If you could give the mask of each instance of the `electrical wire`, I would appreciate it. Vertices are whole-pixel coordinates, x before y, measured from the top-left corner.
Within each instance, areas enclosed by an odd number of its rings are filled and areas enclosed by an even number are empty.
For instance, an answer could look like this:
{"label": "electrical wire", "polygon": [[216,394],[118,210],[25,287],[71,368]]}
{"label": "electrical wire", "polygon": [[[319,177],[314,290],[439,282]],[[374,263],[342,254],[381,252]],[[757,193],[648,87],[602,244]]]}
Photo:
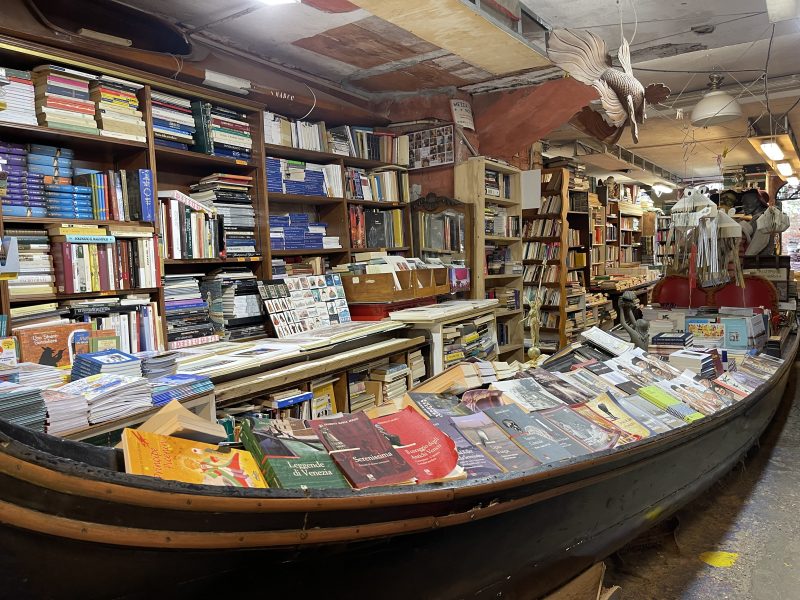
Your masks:
{"label": "electrical wire", "polygon": [[764,71],[764,92],[766,103],[767,114],[769,115],[770,131],[771,136],[774,132],[773,128],[772,113],[770,107],[770,103],[768,87],[768,80],[769,76],[768,73],[772,47],[775,31],[775,23],[773,23],[767,51],[767,53]]}

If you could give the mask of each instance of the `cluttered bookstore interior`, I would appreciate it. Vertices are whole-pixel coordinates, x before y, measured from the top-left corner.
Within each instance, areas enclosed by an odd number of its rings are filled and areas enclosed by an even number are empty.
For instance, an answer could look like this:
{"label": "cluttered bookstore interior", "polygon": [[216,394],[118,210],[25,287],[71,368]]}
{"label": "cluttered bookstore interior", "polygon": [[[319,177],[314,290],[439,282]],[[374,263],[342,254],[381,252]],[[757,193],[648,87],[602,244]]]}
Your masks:
{"label": "cluttered bookstore interior", "polygon": [[800,125],[795,4],[769,0],[731,22],[728,3],[574,2],[566,12],[557,0],[254,0],[247,2],[125,0],[6,0],[0,10],[0,431],[0,595],[18,598],[206,597],[210,590],[330,598],[722,598],[643,591],[624,577],[604,588],[604,560],[679,511],[731,471],[774,423],[797,355],[795,267],[800,263],[800,156],[792,127]]}

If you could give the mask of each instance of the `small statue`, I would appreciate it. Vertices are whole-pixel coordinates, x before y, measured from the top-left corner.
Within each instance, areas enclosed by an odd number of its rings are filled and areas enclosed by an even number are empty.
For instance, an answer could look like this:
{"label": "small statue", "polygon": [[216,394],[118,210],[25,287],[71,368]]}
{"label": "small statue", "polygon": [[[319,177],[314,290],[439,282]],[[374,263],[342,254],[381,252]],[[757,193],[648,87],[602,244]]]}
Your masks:
{"label": "small statue", "polygon": [[619,301],[619,307],[620,323],[624,329],[628,332],[631,342],[640,348],[647,351],[649,343],[649,331],[650,325],[647,320],[635,317],[633,310],[638,302],[636,295],[631,291],[626,291],[622,295]]}

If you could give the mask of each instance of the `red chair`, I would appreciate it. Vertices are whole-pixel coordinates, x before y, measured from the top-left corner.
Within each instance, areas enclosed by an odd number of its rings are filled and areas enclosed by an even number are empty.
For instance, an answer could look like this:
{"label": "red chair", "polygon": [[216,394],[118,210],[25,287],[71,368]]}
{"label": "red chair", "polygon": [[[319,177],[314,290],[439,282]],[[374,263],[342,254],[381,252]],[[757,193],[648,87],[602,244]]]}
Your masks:
{"label": "red chair", "polygon": [[755,275],[744,275],[745,286],[741,288],[732,283],[713,288],[704,289],[698,288],[690,289],[688,276],[670,275],[657,282],[652,295],[652,302],[670,306],[695,308],[703,306],[719,307],[724,306],[753,308],[762,306],[772,310],[774,315],[778,309],[778,292],[774,285],[765,278]]}

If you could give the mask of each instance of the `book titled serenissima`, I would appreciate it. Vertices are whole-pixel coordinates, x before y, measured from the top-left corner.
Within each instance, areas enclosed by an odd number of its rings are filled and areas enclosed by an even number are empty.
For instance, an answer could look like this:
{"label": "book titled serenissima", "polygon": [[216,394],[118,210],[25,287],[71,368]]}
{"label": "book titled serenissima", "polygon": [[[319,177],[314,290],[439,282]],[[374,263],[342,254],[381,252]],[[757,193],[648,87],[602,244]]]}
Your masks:
{"label": "book titled serenissima", "polygon": [[253,457],[247,451],[232,449],[222,452],[214,445],[125,428],[122,439],[126,472],[131,474],[146,475],[163,479],[198,484],[245,488],[266,488],[267,484]]}

